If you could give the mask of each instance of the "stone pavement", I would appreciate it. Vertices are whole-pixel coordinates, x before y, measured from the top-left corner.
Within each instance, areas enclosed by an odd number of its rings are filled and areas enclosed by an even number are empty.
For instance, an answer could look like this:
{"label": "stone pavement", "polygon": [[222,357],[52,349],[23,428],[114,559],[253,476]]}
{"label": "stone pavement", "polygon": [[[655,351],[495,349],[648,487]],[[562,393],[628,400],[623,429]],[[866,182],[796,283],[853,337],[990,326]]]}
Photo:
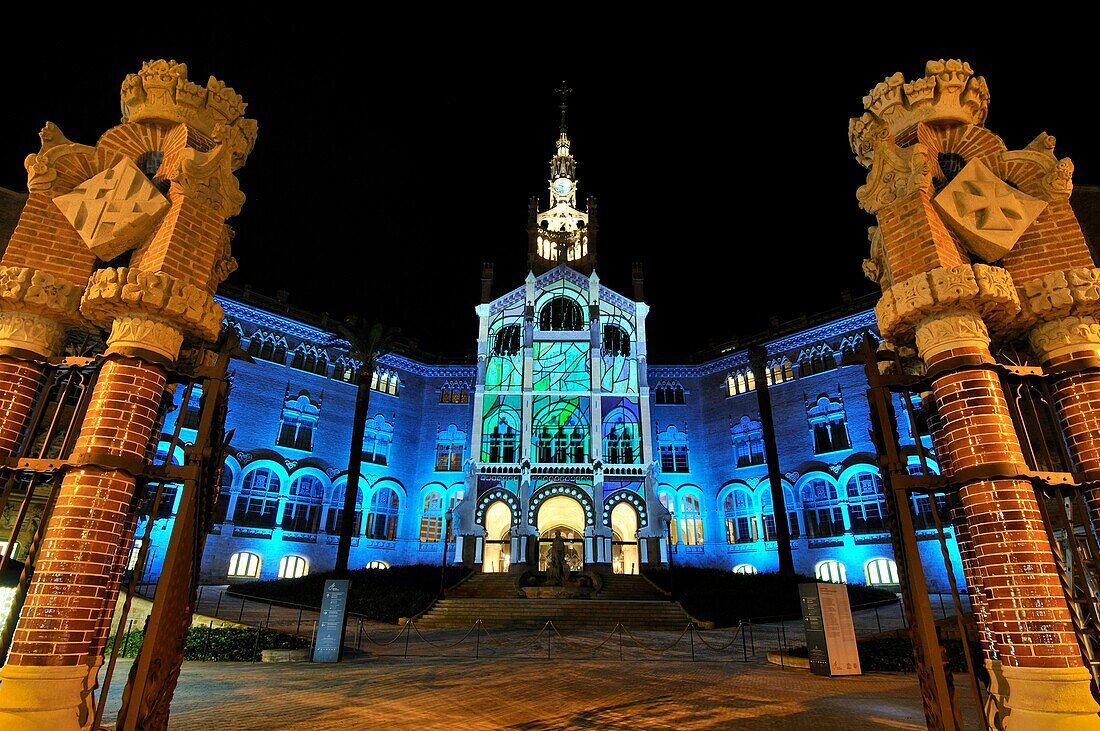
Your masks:
{"label": "stone pavement", "polygon": [[[312,731],[367,729],[554,731],[585,729],[644,731],[663,729],[704,730],[731,729],[924,729],[916,676],[881,672],[850,678],[813,677],[807,670],[783,669],[759,660],[750,662],[552,661],[500,659],[384,658],[366,656],[337,665],[216,663],[185,662],[172,709],[170,729],[308,729]],[[109,721],[117,711],[122,684],[116,684],[107,703]],[[968,726],[976,723],[974,700],[962,696]],[[131,661],[121,661],[118,676],[125,679]]]}

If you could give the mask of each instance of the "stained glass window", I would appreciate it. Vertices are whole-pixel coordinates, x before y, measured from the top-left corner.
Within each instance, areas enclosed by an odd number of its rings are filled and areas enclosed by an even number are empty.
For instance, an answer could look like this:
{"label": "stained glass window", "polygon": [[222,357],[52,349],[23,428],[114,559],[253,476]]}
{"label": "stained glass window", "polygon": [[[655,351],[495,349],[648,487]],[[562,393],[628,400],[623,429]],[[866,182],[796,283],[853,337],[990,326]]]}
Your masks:
{"label": "stained glass window", "polygon": [[580,463],[589,461],[590,399],[586,397],[563,398],[537,397],[533,400],[532,449],[536,461],[543,463]]}
{"label": "stained glass window", "polygon": [[479,461],[489,463],[510,463],[518,461],[519,453],[519,441],[522,430],[522,396],[486,396],[483,407],[481,456]]}
{"label": "stained glass window", "polygon": [[537,391],[568,392],[587,392],[591,390],[590,362],[590,345],[586,342],[538,342],[534,343],[533,389]]}

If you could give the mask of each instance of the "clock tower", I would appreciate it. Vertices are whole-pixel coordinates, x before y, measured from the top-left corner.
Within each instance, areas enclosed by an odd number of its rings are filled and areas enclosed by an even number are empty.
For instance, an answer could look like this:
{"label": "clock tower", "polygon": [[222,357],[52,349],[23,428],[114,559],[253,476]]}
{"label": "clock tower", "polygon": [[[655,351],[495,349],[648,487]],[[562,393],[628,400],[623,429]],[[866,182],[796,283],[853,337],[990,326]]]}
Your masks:
{"label": "clock tower", "polygon": [[594,198],[588,197],[585,212],[576,209],[577,193],[576,162],[571,153],[566,123],[567,97],[571,91],[564,83],[557,91],[561,96],[561,117],[559,137],[556,144],[556,155],[550,160],[549,207],[540,212],[537,198],[531,198],[529,205],[529,268],[537,275],[563,263],[585,274],[590,274],[596,266],[596,204]]}

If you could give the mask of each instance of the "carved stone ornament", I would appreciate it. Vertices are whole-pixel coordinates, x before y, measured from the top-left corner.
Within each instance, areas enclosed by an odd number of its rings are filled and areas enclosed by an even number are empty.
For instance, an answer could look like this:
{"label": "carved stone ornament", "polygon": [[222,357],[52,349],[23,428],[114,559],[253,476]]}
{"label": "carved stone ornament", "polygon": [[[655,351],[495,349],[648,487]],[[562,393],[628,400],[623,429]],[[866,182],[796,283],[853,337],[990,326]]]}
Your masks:
{"label": "carved stone ornament", "polygon": [[73,191],[54,198],[54,202],[91,250],[102,260],[108,261],[137,246],[152,233],[156,223],[168,209],[169,202],[143,173],[131,159],[125,157],[112,167],[99,173],[78,186]]}
{"label": "carved stone ornament", "polygon": [[887,205],[908,197],[918,191],[931,191],[935,156],[919,143],[903,149],[892,142],[883,142],[879,146],[866,184],[860,187],[856,193],[860,206],[870,213],[875,214]]}
{"label": "carved stone ornament", "polygon": [[1022,284],[1019,289],[1025,306],[1023,314],[1027,324],[1060,319],[1071,315],[1081,317],[1100,315],[1100,268],[1082,267],[1059,272],[1053,272]]}
{"label": "carved stone ornament", "polygon": [[990,342],[990,337],[987,329],[981,318],[975,313],[960,311],[948,311],[934,316],[922,322],[918,327],[916,333],[916,345],[920,357],[926,361],[937,353],[954,348],[979,346],[986,349]]}
{"label": "carved stone ornament", "polygon": [[185,124],[227,147],[231,155],[232,170],[243,166],[256,140],[257,122],[243,117],[246,106],[241,96],[214,77],[210,77],[205,88],[188,80],[186,65],[172,60],[155,60],[146,62],[138,73],[128,75],[122,84],[121,99],[124,122],[138,122],[144,120],[168,121]]}
{"label": "carved stone ornament", "polygon": [[28,190],[32,192],[47,191],[52,188],[57,178],[56,162],[67,155],[76,155],[90,157],[96,153],[95,148],[69,141],[54,122],[47,122],[39,134],[41,145],[40,151],[25,158],[24,164],[28,174]]}
{"label": "carved stone ornament", "polygon": [[161,356],[170,362],[175,361],[183,341],[183,334],[174,325],[160,320],[150,319],[139,314],[138,316],[125,315],[114,319],[107,342],[107,354],[116,353],[131,354],[135,351],[144,351],[154,353]]}
{"label": "carved stone ornament", "polygon": [[928,61],[924,77],[908,82],[899,71],[874,87],[862,101],[867,111],[860,117],[849,120],[849,138],[851,147],[859,162],[869,168],[883,142],[901,138],[919,123],[934,121],[955,121],[965,124],[983,125],[988,112],[989,91],[984,78],[976,76],[968,63],[956,59]]}
{"label": "carved stone ornament", "polygon": [[163,273],[142,271],[132,267],[98,269],[91,277],[81,305],[81,311],[88,320],[105,327],[118,317],[145,317],[171,323],[182,332],[206,341],[214,341],[219,335],[224,314],[222,308],[208,292]]}
{"label": "carved stone ornament", "polygon": [[24,351],[33,353],[43,358],[47,358],[61,353],[64,340],[65,330],[64,326],[54,318],[26,311],[2,311],[0,315],[0,351]]}
{"label": "carved stone ornament", "polygon": [[1045,361],[1063,354],[1086,348],[1100,348],[1100,325],[1094,317],[1075,317],[1071,316],[1040,324],[1029,332],[1029,341],[1034,352],[1040,359]]}
{"label": "carved stone ornament", "polygon": [[988,262],[999,260],[1014,247],[1020,237],[1046,207],[1047,203],[1024,193],[1006,184],[978,159],[972,159],[932,201],[936,208],[972,254]]}
{"label": "carved stone ornament", "polygon": [[912,343],[917,325],[928,317],[948,311],[962,309],[979,313],[984,320],[996,329],[1014,332],[1026,327],[1028,321],[1020,318],[1021,302],[1008,272],[1000,267],[978,264],[973,266],[940,267],[914,276],[885,290],[875,309],[880,331],[883,337],[900,345]]}
{"label": "carved stone ornament", "polygon": [[245,201],[245,195],[240,191],[237,179],[232,173],[229,148],[223,145],[215,148],[207,153],[189,148],[182,151],[179,158],[179,166],[170,177],[174,184],[178,184],[188,196],[214,209],[224,218],[229,218],[238,214]]}
{"label": "carved stone ornament", "polygon": [[47,272],[26,267],[10,266],[0,266],[0,310],[22,310],[51,315],[60,320],[74,322],[79,321],[79,304],[84,291],[83,287],[61,279]]}

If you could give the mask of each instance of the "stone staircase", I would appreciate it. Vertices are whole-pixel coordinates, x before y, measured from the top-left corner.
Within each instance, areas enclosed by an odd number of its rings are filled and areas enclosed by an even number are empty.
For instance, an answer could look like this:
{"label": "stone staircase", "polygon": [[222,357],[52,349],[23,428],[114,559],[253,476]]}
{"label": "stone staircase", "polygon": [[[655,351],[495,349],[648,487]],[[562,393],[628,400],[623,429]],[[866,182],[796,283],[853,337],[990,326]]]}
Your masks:
{"label": "stone staircase", "polygon": [[541,628],[550,620],[558,629],[585,629],[609,631],[618,623],[635,630],[682,630],[691,620],[678,603],[668,601],[668,596],[643,577],[635,575],[605,575],[602,591],[591,599],[530,599],[517,597],[513,575],[478,573],[446,592],[446,596],[416,620],[418,626],[426,628],[470,628],[480,619],[483,626],[493,628]]}

